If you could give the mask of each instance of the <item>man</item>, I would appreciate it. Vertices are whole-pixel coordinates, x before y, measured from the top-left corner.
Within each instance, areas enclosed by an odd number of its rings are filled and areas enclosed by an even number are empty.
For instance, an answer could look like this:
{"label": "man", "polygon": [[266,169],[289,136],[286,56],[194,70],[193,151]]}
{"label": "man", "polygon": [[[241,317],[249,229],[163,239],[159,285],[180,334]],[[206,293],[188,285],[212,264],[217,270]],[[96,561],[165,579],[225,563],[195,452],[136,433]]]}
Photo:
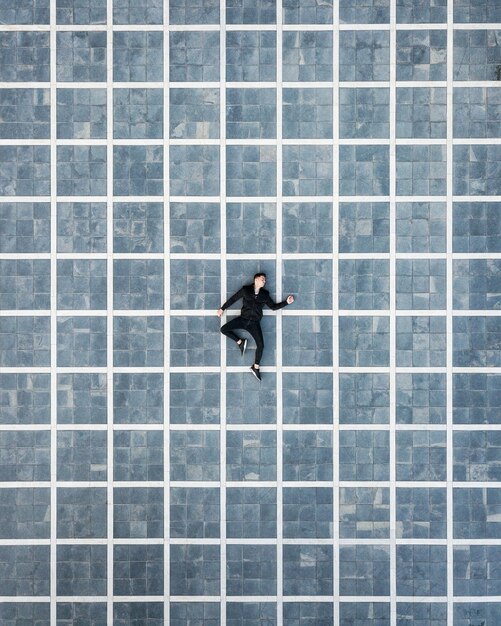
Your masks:
{"label": "man", "polygon": [[221,333],[234,340],[239,347],[242,357],[245,352],[248,339],[240,338],[233,330],[240,329],[246,330],[254,339],[256,343],[256,352],[254,363],[250,369],[254,376],[261,382],[260,365],[264,344],[260,321],[263,315],[263,308],[266,304],[271,310],[277,310],[294,302],[294,297],[290,294],[286,300],[279,303],[273,302],[268,292],[264,287],[266,280],[266,273],[260,272],[255,274],[253,284],[245,285],[225,302],[217,312],[218,317],[221,317],[224,311],[242,297],[243,303],[240,316],[232,320],[221,327]]}

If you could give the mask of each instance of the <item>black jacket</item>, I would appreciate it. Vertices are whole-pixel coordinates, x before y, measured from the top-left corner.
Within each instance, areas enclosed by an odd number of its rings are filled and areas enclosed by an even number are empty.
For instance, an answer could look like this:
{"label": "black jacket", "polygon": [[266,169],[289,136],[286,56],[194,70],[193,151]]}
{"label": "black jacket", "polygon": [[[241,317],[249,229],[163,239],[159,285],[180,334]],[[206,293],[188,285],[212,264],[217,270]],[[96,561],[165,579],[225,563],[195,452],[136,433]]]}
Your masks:
{"label": "black jacket", "polygon": [[241,317],[254,321],[260,321],[263,315],[263,308],[266,304],[271,310],[277,310],[288,305],[286,300],[279,303],[273,302],[268,291],[264,288],[260,289],[257,295],[254,292],[254,285],[245,285],[232,296],[220,308],[225,310],[240,299],[242,298],[243,302],[241,312]]}

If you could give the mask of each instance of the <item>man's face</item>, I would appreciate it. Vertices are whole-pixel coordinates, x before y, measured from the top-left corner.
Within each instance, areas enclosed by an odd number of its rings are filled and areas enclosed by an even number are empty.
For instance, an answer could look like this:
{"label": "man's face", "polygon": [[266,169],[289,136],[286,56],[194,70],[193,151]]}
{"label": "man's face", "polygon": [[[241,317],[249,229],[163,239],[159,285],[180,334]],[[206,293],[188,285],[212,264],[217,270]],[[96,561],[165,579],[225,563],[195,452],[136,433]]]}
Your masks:
{"label": "man's face", "polygon": [[259,276],[255,278],[254,283],[256,289],[260,289],[260,288],[264,287],[264,286],[266,282],[266,278],[263,276]]}

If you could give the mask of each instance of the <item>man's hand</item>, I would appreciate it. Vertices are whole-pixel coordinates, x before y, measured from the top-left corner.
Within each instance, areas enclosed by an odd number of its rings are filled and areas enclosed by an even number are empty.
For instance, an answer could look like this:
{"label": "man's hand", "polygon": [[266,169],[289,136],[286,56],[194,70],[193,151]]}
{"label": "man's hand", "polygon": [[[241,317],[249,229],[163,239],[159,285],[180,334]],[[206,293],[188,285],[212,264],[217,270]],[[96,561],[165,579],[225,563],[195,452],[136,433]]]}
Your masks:
{"label": "man's hand", "polygon": [[294,301],[294,297],[293,295],[289,295],[286,300],[289,305],[293,303]]}
{"label": "man's hand", "polygon": [[216,313],[219,318],[223,315],[223,311],[224,312],[222,308],[219,308]]}

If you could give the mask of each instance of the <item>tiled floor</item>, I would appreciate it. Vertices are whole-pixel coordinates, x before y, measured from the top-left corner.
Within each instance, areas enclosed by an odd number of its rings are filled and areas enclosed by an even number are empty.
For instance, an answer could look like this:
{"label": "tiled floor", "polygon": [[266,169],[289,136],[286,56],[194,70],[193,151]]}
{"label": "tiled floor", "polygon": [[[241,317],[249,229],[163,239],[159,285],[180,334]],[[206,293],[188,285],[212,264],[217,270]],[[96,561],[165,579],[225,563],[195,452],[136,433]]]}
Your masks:
{"label": "tiled floor", "polygon": [[[501,0],[114,0],[0,0],[0,626],[501,626],[501,193]],[[255,346],[241,360],[238,349],[221,337],[215,309],[258,270],[267,272],[272,297],[297,296],[293,306],[264,316],[265,353],[261,386],[248,372]]]}

